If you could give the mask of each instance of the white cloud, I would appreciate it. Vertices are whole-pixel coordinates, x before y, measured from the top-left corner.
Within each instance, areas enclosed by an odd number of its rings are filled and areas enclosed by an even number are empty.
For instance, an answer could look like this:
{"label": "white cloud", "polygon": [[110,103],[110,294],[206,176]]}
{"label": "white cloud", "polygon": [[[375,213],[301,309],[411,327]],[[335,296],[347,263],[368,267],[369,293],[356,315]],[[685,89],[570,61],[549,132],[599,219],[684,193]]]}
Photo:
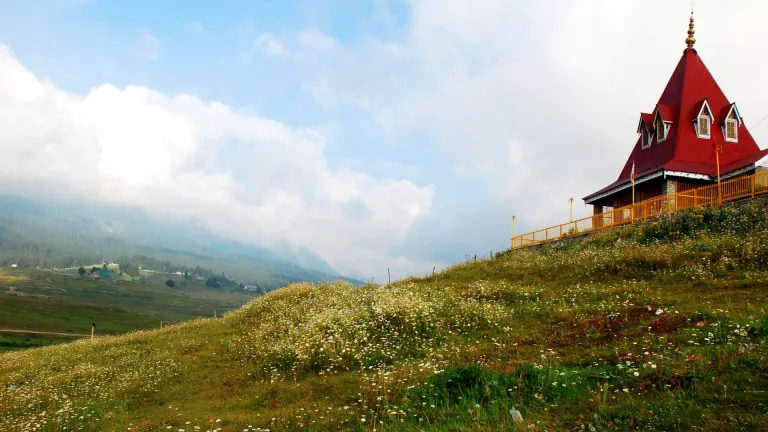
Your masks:
{"label": "white cloud", "polygon": [[0,44],[0,188],[0,193],[85,200],[115,205],[136,206],[163,218],[197,221],[201,227],[244,241],[268,245],[283,240],[312,249],[342,272],[358,271],[364,274],[381,274],[390,263],[402,262],[395,274],[431,267],[431,263],[408,261],[387,251],[402,242],[409,228],[431,210],[433,186],[418,186],[407,180],[378,178],[359,170],[328,168],[324,154],[325,139],[316,131],[293,127],[269,119],[240,113],[223,104],[203,101],[189,95],[168,96],[144,87],[132,86],[123,89],[107,84],[95,87],[86,95],[69,94],[34,76],[14,56],[9,48]]}
{"label": "white cloud", "polygon": [[147,31],[142,31],[140,37],[138,48],[138,54],[141,59],[146,60],[155,60],[160,56],[162,48],[162,44],[161,40],[149,32]]}
{"label": "white cloud", "polygon": [[[430,136],[437,149],[453,158],[453,170],[485,178],[489,204],[503,221],[516,212],[520,229],[541,227],[568,220],[568,197],[580,198],[614,181],[637,139],[635,128],[639,113],[652,110],[683,51],[691,4],[664,0],[641,2],[547,0],[540,2],[437,0],[412,0],[410,23],[392,40],[359,40],[344,44],[314,30],[300,32],[285,41],[296,46],[295,60],[306,68],[305,82],[320,103],[327,107],[348,104],[368,111],[386,130],[401,136]],[[731,8],[713,0],[696,3],[696,35],[698,52],[728,96],[756,123],[766,112],[768,61],[758,54],[768,34],[760,19],[768,14],[768,2],[752,0]],[[753,131],[758,144],[768,148],[768,125]],[[578,215],[590,212],[582,205],[573,206]],[[509,230],[497,233],[499,239],[507,239]]]}
{"label": "white cloud", "polygon": [[287,56],[289,52],[272,34],[267,32],[259,36],[254,42],[254,46],[262,49],[264,53],[270,56]]}
{"label": "white cloud", "polygon": [[339,47],[337,41],[333,38],[316,29],[305,29],[298,33],[297,38],[302,48],[309,49],[314,51],[327,52],[333,51]]}

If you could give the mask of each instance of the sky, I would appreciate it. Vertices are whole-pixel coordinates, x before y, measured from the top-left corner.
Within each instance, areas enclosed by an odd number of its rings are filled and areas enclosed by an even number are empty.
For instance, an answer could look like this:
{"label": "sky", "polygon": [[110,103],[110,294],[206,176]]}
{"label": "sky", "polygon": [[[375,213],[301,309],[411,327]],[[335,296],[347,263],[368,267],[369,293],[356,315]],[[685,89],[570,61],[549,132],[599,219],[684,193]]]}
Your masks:
{"label": "sky", "polygon": [[[580,199],[616,180],[635,142],[639,112],[651,112],[684,50],[691,4],[689,0],[516,1],[512,0],[165,0],[0,0],[0,193],[47,199],[82,201],[143,210],[160,219],[191,222],[203,229],[248,243],[268,246],[283,242],[312,249],[341,273],[382,281],[390,268],[393,278],[424,274],[477,255],[508,248],[514,214],[517,234],[568,221],[570,196],[575,198],[574,217],[592,212]],[[760,148],[768,145],[768,92],[768,58],[763,54],[767,33],[768,2],[760,0],[696,0],[695,5],[697,51],[730,100],[736,102]]]}

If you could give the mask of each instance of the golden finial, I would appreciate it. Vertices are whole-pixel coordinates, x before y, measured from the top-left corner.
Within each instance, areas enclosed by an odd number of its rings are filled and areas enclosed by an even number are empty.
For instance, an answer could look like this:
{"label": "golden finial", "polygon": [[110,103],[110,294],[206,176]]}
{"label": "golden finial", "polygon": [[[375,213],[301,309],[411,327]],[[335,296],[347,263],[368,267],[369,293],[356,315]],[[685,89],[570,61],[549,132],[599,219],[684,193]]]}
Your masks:
{"label": "golden finial", "polygon": [[694,22],[693,11],[692,9],[691,16],[689,26],[688,34],[688,38],[685,41],[687,45],[687,48],[692,48],[696,41],[694,37],[695,30],[694,29]]}

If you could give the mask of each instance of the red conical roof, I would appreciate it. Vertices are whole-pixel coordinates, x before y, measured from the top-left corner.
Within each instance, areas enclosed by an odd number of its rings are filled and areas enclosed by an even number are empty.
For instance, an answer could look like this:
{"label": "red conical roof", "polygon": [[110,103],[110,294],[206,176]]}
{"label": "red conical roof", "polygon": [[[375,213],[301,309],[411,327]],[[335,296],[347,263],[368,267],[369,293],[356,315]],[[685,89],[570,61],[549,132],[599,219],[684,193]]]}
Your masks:
{"label": "red conical roof", "polygon": [[[729,142],[724,139],[721,124],[732,108],[730,103],[706,67],[694,48],[686,48],[653,112],[654,118],[658,113],[665,122],[671,122],[666,139],[659,143],[654,133],[649,147],[643,149],[641,138],[637,141],[616,182],[583,199],[587,200],[630,181],[630,176],[633,160],[638,178],[662,170],[669,172],[678,172],[716,176],[715,147],[722,145],[720,156],[721,175],[755,162],[766,154],[768,150],[761,151],[744,124],[740,120],[737,133],[738,142]],[[715,120],[710,126],[710,138],[698,138],[694,122],[705,100]]]}

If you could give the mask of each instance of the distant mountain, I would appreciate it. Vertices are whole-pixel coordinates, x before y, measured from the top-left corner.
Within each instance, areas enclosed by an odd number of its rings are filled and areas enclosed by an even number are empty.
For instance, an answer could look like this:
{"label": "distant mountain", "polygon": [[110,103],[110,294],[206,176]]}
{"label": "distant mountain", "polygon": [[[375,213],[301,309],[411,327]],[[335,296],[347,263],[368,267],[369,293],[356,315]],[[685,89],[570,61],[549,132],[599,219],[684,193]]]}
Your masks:
{"label": "distant mountain", "polygon": [[[47,204],[14,197],[0,197],[0,265],[7,265],[13,261],[22,265],[46,267],[62,267],[94,263],[103,260],[115,260],[121,256],[142,255],[192,268],[199,266],[224,272],[234,280],[245,281],[269,287],[282,286],[292,282],[307,281],[335,280],[343,277],[319,256],[309,249],[281,245],[273,249],[246,244],[215,235],[190,225],[162,222],[137,211],[104,207],[52,204]],[[357,284],[362,282],[349,278],[343,278]]]}
{"label": "distant mountain", "polygon": [[351,273],[347,276],[356,280],[367,282],[365,281],[368,281],[369,283],[370,280],[371,279],[359,273]]}
{"label": "distant mountain", "polygon": [[296,264],[304,268],[318,271],[333,275],[338,275],[338,272],[334,269],[318,255],[310,249],[302,247],[296,248],[291,248],[288,244],[283,244],[273,249],[274,253],[278,255],[282,259]]}

